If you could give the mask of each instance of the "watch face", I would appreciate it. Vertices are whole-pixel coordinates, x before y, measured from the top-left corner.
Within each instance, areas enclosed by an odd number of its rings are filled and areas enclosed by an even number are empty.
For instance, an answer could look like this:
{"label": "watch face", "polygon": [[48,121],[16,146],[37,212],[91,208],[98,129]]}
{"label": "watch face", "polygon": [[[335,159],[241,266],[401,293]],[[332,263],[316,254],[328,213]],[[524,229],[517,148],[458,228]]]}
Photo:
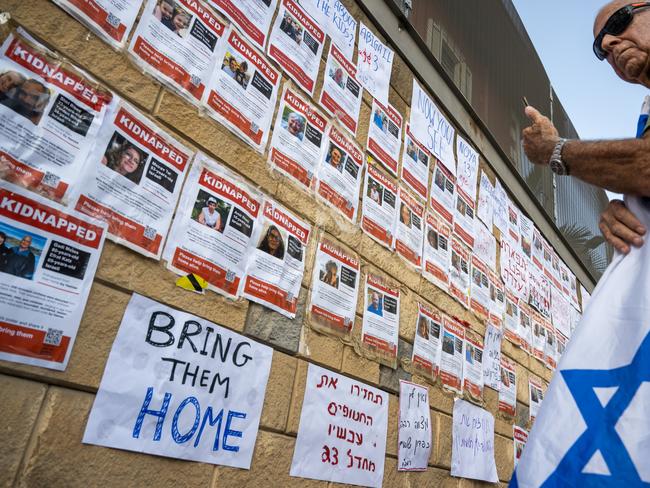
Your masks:
{"label": "watch face", "polygon": [[555,159],[554,159],[550,161],[550,167],[553,172],[559,175],[564,175],[566,174],[566,170],[562,162]]}

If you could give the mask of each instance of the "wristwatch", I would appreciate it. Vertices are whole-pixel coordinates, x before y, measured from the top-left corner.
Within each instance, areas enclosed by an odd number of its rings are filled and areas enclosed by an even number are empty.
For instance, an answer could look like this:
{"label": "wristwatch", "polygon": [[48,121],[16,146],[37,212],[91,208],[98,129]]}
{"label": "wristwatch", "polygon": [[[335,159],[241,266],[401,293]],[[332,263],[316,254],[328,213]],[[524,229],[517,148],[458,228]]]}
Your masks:
{"label": "wristwatch", "polygon": [[562,158],[562,150],[568,139],[559,139],[554,148],[551,156],[549,160],[549,164],[551,171],[558,175],[562,175],[565,176],[570,174],[568,167]]}

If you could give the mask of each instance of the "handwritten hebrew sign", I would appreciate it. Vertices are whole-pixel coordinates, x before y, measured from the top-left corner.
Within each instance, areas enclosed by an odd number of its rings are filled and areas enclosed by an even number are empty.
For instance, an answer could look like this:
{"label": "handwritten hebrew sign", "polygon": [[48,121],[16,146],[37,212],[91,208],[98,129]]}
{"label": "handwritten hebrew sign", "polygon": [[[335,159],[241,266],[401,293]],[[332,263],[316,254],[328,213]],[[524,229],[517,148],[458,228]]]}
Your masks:
{"label": "handwritten hebrew sign", "polygon": [[299,428],[290,472],[291,476],[346,483],[362,486],[381,487],[383,479],[388,413],[388,395],[382,391],[310,363],[308,372]]}
{"label": "handwritten hebrew sign", "polygon": [[400,379],[400,409],[398,443],[398,471],[426,471],[432,442],[431,429],[431,424],[428,395],[428,388]]}

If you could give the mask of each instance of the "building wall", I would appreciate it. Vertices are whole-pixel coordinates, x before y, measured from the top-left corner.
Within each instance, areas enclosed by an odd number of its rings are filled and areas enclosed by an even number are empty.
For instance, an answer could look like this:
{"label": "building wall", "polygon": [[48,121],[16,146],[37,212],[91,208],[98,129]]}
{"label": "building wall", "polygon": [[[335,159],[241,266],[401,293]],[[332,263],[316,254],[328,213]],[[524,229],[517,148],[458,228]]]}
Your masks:
{"label": "building wall", "polygon": [[[372,384],[390,393],[389,419],[384,486],[469,486],[482,484],[450,477],[453,397],[438,385],[429,385],[433,439],[429,470],[422,473],[398,473],[396,469],[399,378],[426,384],[425,380],[409,373],[407,360],[396,371],[359,356],[352,347],[337,339],[315,333],[302,320],[311,278],[316,239],[311,240],[296,320],[290,320],[248,301],[231,302],[211,292],[202,296],[175,287],[175,276],[159,263],[107,241],[67,370],[62,373],[0,361],[0,426],[3,439],[0,445],[0,486],[48,487],[103,486],[323,486],[327,483],[288,476],[298,426],[308,363],[312,362]],[[254,457],[250,471],[165,458],[81,444],[85,424],[125,307],[133,291],[210,320],[274,347],[274,355]],[[135,69],[124,55],[115,52],[51,2],[44,0],[1,0],[0,10],[11,12],[12,19],[51,48],[96,77],[190,147],[203,151],[238,173],[310,223],[359,252],[365,269],[371,264],[402,284],[399,356],[403,359],[411,359],[417,313],[417,301],[427,302],[469,323],[471,328],[483,336],[485,325],[451,298],[408,267],[398,257],[371,240],[358,229],[338,223],[331,211],[270,172],[264,159],[218,123],[198,115],[197,110]],[[497,413],[497,392],[485,388],[485,407],[496,416],[495,452],[499,479],[507,483],[513,468],[512,423],[524,426],[528,419],[528,376],[534,374],[549,382],[552,373],[544,365],[505,341],[502,352],[517,363],[517,419],[503,420]],[[402,59],[395,57],[389,101],[407,117],[413,75]],[[371,101],[365,94],[357,140],[365,144]],[[370,22],[353,0],[344,2],[359,21]],[[356,330],[360,329],[363,294],[359,295]],[[483,160],[480,165],[494,178],[492,170]]]}

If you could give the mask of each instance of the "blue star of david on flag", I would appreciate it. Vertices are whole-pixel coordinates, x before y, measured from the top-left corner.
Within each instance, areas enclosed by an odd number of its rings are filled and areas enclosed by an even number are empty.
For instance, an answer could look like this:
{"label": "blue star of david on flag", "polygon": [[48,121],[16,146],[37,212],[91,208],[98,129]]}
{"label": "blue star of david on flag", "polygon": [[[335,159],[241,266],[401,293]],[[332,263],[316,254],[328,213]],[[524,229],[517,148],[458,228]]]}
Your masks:
{"label": "blue star of david on flag", "polygon": [[[650,381],[650,332],[645,338],[629,365],[609,370],[564,370],[560,372],[577,405],[587,427],[586,429],[568,450],[553,472],[541,486],[545,488],[566,487],[649,487],[650,484],[642,480],[616,427],[619,420],[630,405],[642,383]],[[585,468],[594,459],[598,459],[601,470],[610,474],[598,474],[585,472]],[[602,402],[594,389],[605,389],[616,390],[608,401]],[[510,484],[510,488],[518,488],[516,473]],[[650,445],[643,461],[650,462]],[[650,413],[650,404],[642,411]]]}

